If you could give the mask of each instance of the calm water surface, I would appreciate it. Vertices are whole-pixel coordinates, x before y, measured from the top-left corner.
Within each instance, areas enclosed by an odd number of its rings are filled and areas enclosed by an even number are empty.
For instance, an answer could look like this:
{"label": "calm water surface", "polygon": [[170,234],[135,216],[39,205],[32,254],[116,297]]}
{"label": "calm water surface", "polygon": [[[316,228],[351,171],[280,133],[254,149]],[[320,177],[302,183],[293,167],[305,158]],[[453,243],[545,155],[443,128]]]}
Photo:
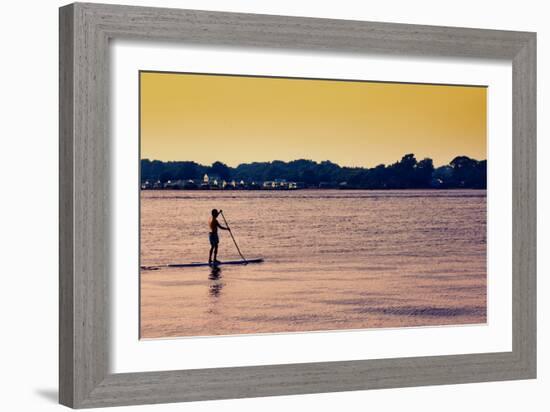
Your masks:
{"label": "calm water surface", "polygon": [[[265,263],[233,266],[141,270],[141,337],[147,338],[415,326],[486,323],[486,192],[480,190],[386,191],[301,190],[297,191],[141,191],[141,266],[155,266],[173,263],[207,262],[209,247],[207,224],[211,208],[222,208],[245,257],[264,257]],[[227,231],[220,231],[219,260],[240,259]]]}

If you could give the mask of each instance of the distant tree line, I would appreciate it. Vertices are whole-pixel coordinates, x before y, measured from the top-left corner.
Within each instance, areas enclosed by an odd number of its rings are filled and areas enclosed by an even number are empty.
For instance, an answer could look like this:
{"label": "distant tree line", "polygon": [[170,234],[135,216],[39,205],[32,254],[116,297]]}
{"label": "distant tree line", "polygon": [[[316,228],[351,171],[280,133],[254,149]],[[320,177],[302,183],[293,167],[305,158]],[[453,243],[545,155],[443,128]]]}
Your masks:
{"label": "distant tree line", "polygon": [[417,161],[414,154],[406,154],[401,160],[387,166],[383,164],[371,168],[353,167],[342,167],[330,161],[317,162],[310,160],[301,159],[288,162],[281,161],[245,163],[233,168],[219,161],[207,166],[190,161],[171,161],[167,162],[145,159],[141,160],[141,181],[157,181],[164,182],[178,180],[200,180],[206,174],[228,181],[233,180],[251,182],[260,182],[278,179],[303,183],[306,187],[335,186],[362,189],[404,189],[437,188],[464,188],[485,189],[487,178],[487,160],[480,161],[464,156],[455,157],[448,165],[435,168],[432,159],[428,158]]}

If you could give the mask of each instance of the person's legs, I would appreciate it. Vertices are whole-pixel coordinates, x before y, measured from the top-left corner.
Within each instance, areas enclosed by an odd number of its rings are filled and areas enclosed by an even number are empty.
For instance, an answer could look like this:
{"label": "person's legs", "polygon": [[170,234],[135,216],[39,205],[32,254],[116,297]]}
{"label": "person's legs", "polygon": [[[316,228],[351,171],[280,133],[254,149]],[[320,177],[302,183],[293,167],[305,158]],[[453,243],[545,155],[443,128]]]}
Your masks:
{"label": "person's legs", "polygon": [[209,254],[209,264],[213,263],[212,262],[216,263],[217,262],[217,258],[219,239],[217,233],[212,233],[212,231],[209,235],[209,239],[211,247]]}
{"label": "person's legs", "polygon": [[218,245],[217,243],[214,247],[214,252],[213,261],[216,262],[217,262]]}
{"label": "person's legs", "polygon": [[209,254],[208,263],[210,264],[212,261],[212,255],[214,248],[213,244],[210,249]]}

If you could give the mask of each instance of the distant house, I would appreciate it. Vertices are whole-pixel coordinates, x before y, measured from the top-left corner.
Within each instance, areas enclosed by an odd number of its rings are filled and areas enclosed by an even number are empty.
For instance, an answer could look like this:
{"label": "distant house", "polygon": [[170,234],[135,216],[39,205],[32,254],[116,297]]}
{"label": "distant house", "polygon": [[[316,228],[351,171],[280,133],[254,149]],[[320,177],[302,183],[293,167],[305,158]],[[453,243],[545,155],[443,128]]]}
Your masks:
{"label": "distant house", "polygon": [[222,188],[225,189],[235,189],[236,187],[236,182],[233,180],[229,182],[223,180],[222,184]]}
{"label": "distant house", "polygon": [[160,186],[158,187],[155,186],[154,188],[162,188],[174,190],[187,189],[194,189],[198,188],[198,185],[191,179],[187,179],[189,180],[170,180],[166,182],[162,185],[158,182]]}
{"label": "distant house", "polygon": [[164,188],[169,189],[176,190],[185,188],[184,187],[184,182],[181,180],[169,180],[164,184]]}
{"label": "distant house", "polygon": [[286,180],[287,179],[275,179],[274,182],[275,186],[273,186],[277,189],[284,189],[288,188],[288,184]]}
{"label": "distant house", "polygon": [[222,187],[223,181],[219,176],[215,175],[211,175],[210,178],[209,185],[211,189],[218,189]]}
{"label": "distant house", "polygon": [[194,180],[190,179],[183,182],[183,189],[197,189],[198,187]]}
{"label": "distant house", "polygon": [[202,181],[200,185],[200,188],[203,189],[209,189],[209,178],[208,174],[204,174]]}
{"label": "distant house", "polygon": [[[298,182],[288,181],[285,179],[276,179],[272,181],[264,181],[261,188],[268,189],[283,190],[298,189],[303,187],[303,184]],[[253,182],[247,187],[252,187],[256,184]]]}
{"label": "distant house", "polygon": [[164,187],[163,183],[159,180],[154,181],[152,180],[146,180],[140,184],[142,190],[157,189],[161,189]]}
{"label": "distant house", "polygon": [[203,189],[215,189],[222,188],[224,183],[224,182],[220,177],[216,175],[212,175],[204,174],[201,185],[199,186]]}

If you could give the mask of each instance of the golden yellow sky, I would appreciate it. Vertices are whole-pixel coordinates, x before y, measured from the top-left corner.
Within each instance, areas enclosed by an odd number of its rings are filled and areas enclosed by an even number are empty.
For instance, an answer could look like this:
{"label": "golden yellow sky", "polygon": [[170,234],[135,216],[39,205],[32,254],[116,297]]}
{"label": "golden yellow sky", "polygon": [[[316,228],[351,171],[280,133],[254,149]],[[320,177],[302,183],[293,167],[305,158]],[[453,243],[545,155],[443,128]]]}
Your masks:
{"label": "golden yellow sky", "polygon": [[381,163],[389,164],[399,160],[405,153],[414,153],[418,158],[431,157],[436,165],[446,164],[458,155],[466,155],[478,159],[486,159],[486,87],[476,87],[362,82],[168,73],[140,72],[141,157],[162,160],[191,160],[206,165],[218,160],[232,166],[255,161],[290,160],[302,158],[318,161],[329,160],[344,166],[371,167]]}

